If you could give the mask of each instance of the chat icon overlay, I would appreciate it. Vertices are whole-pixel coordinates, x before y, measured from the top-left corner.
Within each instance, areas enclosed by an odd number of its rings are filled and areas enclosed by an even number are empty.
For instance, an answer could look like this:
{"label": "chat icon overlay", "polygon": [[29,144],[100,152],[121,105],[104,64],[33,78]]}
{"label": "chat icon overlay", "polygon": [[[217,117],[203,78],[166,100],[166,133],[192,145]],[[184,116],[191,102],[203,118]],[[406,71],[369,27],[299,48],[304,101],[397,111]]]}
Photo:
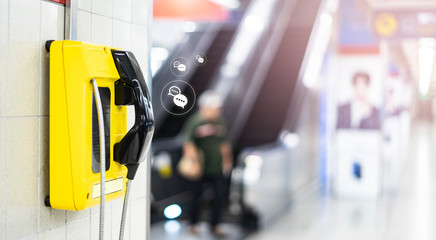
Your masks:
{"label": "chat icon overlay", "polygon": [[187,97],[182,94],[177,94],[179,95],[174,96],[173,101],[175,105],[180,107],[184,109],[185,106],[187,105],[188,101]]}
{"label": "chat icon overlay", "polygon": [[186,71],[186,65],[182,64],[179,64],[177,68],[179,71],[184,72]]}
{"label": "chat icon overlay", "polygon": [[194,57],[193,62],[195,65],[200,66],[204,66],[206,64],[207,60],[206,55],[202,53],[197,53]]}
{"label": "chat icon overlay", "polygon": [[173,59],[170,65],[170,69],[173,75],[174,75],[178,77],[182,77],[186,75],[189,71],[190,67],[188,60],[182,57],[178,57]]}
{"label": "chat icon overlay", "polygon": [[172,86],[169,88],[168,95],[175,97],[173,96],[175,96],[180,94],[181,92],[180,88],[176,86]]}
{"label": "chat icon overlay", "polygon": [[175,80],[166,84],[161,93],[161,99],[162,107],[169,113],[173,115],[182,115],[187,113],[191,111],[195,104],[196,100],[196,96],[195,92],[193,88],[190,84],[185,81],[181,80]]}

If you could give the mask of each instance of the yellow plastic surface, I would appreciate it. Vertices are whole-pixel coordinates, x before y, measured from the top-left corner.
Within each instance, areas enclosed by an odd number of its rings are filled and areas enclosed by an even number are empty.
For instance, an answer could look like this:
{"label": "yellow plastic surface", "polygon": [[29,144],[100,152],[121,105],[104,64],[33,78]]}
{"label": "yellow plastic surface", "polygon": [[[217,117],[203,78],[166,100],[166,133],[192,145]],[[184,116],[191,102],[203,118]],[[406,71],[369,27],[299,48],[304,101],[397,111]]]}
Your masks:
{"label": "yellow plastic surface", "polygon": [[127,131],[126,120],[127,114],[125,106],[115,106],[114,82],[120,78],[111,53],[112,48],[104,46],[87,44],[75,41],[53,41],[50,50],[50,194],[50,203],[53,208],[69,210],[80,210],[99,205],[100,197],[92,198],[93,186],[100,183],[100,173],[93,173],[92,168],[92,105],[93,91],[91,79],[95,78],[99,87],[107,87],[111,90],[110,133],[110,167],[106,174],[106,181],[110,181],[121,177],[124,182],[122,190],[106,195],[106,202],[124,196],[125,192],[127,168],[113,161],[113,145],[121,140]]}

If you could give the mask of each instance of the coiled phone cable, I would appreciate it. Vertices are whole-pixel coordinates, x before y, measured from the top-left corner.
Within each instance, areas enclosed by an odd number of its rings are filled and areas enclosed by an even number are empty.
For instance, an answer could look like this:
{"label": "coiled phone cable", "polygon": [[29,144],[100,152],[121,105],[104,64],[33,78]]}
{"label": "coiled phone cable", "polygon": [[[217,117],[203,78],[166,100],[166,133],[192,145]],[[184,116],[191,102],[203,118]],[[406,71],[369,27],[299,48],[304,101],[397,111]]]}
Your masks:
{"label": "coiled phone cable", "polygon": [[[99,239],[104,240],[104,229],[105,207],[105,174],[106,168],[105,164],[106,160],[105,143],[105,132],[103,110],[100,96],[97,83],[95,79],[91,80],[94,90],[94,94],[96,102],[98,118],[99,128],[100,150],[100,170],[101,176],[100,187],[101,185],[100,194],[100,212],[99,235]],[[127,183],[123,206],[122,217],[120,227],[120,232],[119,239],[122,240],[124,239],[124,232],[126,220],[129,196],[131,184],[131,180],[128,180]]]}
{"label": "coiled phone cable", "polygon": [[105,145],[105,134],[104,123],[103,110],[100,96],[97,84],[95,78],[91,80],[94,90],[94,94],[97,108],[99,128],[100,150],[100,171],[101,177],[100,188],[100,212],[99,235],[99,239],[104,240],[104,227],[105,205],[105,174],[106,168],[105,164],[106,160]]}

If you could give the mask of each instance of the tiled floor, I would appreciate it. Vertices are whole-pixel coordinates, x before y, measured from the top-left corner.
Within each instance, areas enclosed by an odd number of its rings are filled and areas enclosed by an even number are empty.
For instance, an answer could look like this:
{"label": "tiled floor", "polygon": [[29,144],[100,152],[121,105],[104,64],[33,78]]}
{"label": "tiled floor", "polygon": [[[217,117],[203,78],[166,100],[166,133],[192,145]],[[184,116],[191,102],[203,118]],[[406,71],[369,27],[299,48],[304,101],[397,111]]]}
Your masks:
{"label": "tiled floor", "polygon": [[223,230],[226,234],[224,237],[215,237],[210,233],[208,225],[205,223],[200,223],[198,227],[198,233],[194,234],[190,233],[187,222],[181,222],[173,220],[174,221],[170,221],[159,223],[154,224],[151,229],[151,240],[236,240],[243,239],[244,235],[242,229],[237,226],[229,224],[224,224],[221,226]]}
{"label": "tiled floor", "polygon": [[[361,240],[419,240],[436,239],[436,126],[425,123],[420,123],[413,126],[409,150],[404,162],[399,179],[378,201],[343,200],[317,194],[309,197],[303,202],[296,205],[280,219],[247,238],[249,240],[283,240],[287,239],[308,240]],[[176,224],[172,227],[164,227],[164,224],[153,226],[152,231],[152,240],[181,239],[215,239],[208,234],[207,227],[204,225],[200,234],[196,235],[190,235],[184,223]],[[226,229],[229,233],[228,239],[241,239],[243,235],[238,235],[239,230],[236,226],[226,225]]]}
{"label": "tiled floor", "polygon": [[339,200],[330,197],[314,196],[293,209],[277,222],[248,238],[250,240],[290,239],[307,240],[351,240],[416,240],[436,239],[436,180],[436,145],[435,126],[421,122],[413,127],[408,156],[405,159],[399,180],[395,188],[385,192],[383,196],[378,202],[364,201]]}

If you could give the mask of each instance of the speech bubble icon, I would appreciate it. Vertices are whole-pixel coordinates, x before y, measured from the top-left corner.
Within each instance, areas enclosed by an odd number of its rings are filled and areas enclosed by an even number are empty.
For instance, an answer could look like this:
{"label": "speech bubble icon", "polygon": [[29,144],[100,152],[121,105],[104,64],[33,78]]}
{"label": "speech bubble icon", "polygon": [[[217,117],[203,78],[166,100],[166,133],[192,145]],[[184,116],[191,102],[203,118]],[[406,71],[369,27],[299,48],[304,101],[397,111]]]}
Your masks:
{"label": "speech bubble icon", "polygon": [[176,68],[180,65],[180,62],[178,61],[174,61],[173,63],[173,67]]}
{"label": "speech bubble icon", "polygon": [[169,88],[169,90],[168,95],[173,96],[175,96],[181,93],[181,92],[180,88],[176,86],[173,86]]}
{"label": "speech bubble icon", "polygon": [[188,103],[188,99],[183,94],[179,94],[175,96],[174,95],[173,101],[175,105],[180,107],[184,109],[185,105]]}
{"label": "speech bubble icon", "polygon": [[179,64],[177,68],[180,72],[185,72],[186,70],[186,65],[182,64]]}

